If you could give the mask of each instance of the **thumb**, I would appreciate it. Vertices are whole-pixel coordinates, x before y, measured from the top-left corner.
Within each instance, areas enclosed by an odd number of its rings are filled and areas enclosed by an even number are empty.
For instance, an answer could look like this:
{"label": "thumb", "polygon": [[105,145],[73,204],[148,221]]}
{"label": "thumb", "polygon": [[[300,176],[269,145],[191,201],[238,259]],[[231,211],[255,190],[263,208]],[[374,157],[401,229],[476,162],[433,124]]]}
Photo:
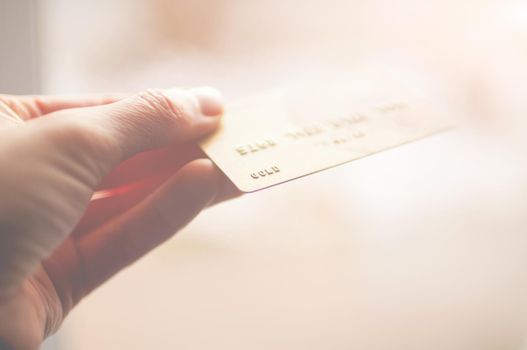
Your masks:
{"label": "thumb", "polygon": [[215,89],[208,87],[190,89],[150,89],[127,98],[110,104],[92,107],[64,110],[53,113],[28,123],[39,127],[39,134],[52,142],[59,143],[61,149],[67,148],[79,160],[85,157],[97,162],[101,171],[98,180],[119,163],[135,154],[174,143],[181,143],[198,138],[212,131],[218,126],[219,118],[223,111],[222,95]]}
{"label": "thumb", "polygon": [[151,89],[112,104],[89,109],[89,119],[107,131],[115,141],[121,156],[121,161],[137,153],[171,143],[179,143],[200,137],[216,128],[219,121],[218,116],[223,112],[223,105],[220,93],[215,89],[207,87],[186,90],[180,89],[158,90]]}

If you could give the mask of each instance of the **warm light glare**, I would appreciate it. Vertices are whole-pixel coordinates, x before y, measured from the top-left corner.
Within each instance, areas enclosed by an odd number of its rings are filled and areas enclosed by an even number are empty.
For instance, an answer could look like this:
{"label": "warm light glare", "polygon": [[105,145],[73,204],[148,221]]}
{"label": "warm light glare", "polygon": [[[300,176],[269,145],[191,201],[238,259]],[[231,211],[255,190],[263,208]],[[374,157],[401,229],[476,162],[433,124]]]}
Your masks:
{"label": "warm light glare", "polygon": [[[456,121],[456,129],[330,170],[237,199],[207,210],[168,243],[128,269],[91,295],[70,315],[56,339],[58,349],[223,349],[382,350],[525,349],[527,322],[527,164],[525,151],[527,146],[527,6],[520,1],[406,0],[277,0],[255,1],[240,0],[190,1],[148,0],[87,1],[45,0],[39,5],[40,58],[44,92],[131,92],[150,87],[216,86],[230,101],[322,73],[338,75],[378,67],[424,96]],[[100,192],[105,198],[116,193]]]}

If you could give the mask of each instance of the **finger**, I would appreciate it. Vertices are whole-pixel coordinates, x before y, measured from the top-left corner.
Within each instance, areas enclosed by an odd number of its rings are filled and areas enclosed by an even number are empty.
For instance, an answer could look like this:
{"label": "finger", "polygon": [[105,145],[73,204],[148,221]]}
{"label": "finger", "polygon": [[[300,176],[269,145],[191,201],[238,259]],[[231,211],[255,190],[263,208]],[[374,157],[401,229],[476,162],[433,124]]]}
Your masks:
{"label": "finger", "polygon": [[226,177],[222,172],[221,174],[221,179],[218,192],[216,196],[209,206],[212,206],[220,203],[226,201],[242,196],[243,194],[234,184],[231,180]]}
{"label": "finger", "polygon": [[116,219],[108,223],[99,229],[77,240],[77,247],[83,263],[84,283],[84,291],[88,292],[95,288],[124,267],[130,264],[169,238],[186,225],[204,208],[213,200],[218,190],[218,171],[209,160],[197,160],[188,164],[172,179],[138,205]]}
{"label": "finger", "polygon": [[109,174],[103,179],[97,190],[105,190],[112,189],[133,183],[140,182],[146,179],[168,172],[172,175],[176,173],[182,166],[193,160],[200,158],[205,158],[204,154],[195,143],[186,143],[184,144],[172,144],[166,147],[146,152],[141,153],[131,158],[120,164]]}
{"label": "finger", "polygon": [[23,124],[23,120],[22,120],[17,116],[11,113],[1,111],[2,107],[0,104],[0,129],[4,129],[10,127],[18,126],[22,124]]}
{"label": "finger", "polygon": [[[77,225],[71,236],[79,237],[99,227],[110,220],[122,214],[150,195],[165,182],[172,177],[175,171],[157,175],[132,184],[120,187],[116,189],[97,192],[92,199],[83,217]],[[237,197],[242,194],[225,175],[221,174],[218,188],[218,193],[214,200],[210,205],[214,205]]]}
{"label": "finger", "polygon": [[[205,191],[214,186],[214,173],[209,160],[199,160],[191,163],[162,187],[157,186],[155,194],[151,191],[143,196],[134,192],[95,201],[96,211],[103,215],[107,215],[108,211],[115,211],[114,220],[97,229],[86,232],[81,237],[77,231],[43,263],[61,299],[65,315],[87,293],[129,263],[133,261],[170,236],[187,222],[198,210],[184,211],[206,205],[203,193],[196,195],[196,191]],[[213,205],[241,194],[227,178],[216,170],[216,175],[220,175],[216,195],[209,205]],[[161,212],[168,212],[168,219],[159,220]],[[118,210],[120,216],[115,218]],[[214,190],[210,189],[211,196]],[[136,204],[143,199],[140,205]],[[177,209],[183,207],[183,211]]]}
{"label": "finger", "polygon": [[9,105],[7,105],[2,99],[0,94],[0,128],[5,128],[15,126],[17,126],[24,123],[23,119],[14,112]]}
{"label": "finger", "polygon": [[95,193],[90,203],[83,216],[73,231],[71,235],[77,237],[90,232],[112,219],[122,214],[139,203],[151,194],[169,179],[174,176],[174,172],[170,173],[166,173],[137,182],[114,189],[100,191]]}
{"label": "finger", "polygon": [[217,91],[209,88],[186,90],[177,89],[163,90],[150,90],[108,105],[59,111],[42,118],[35,119],[26,124],[31,129],[36,129],[36,134],[55,144],[61,154],[66,155],[66,160],[90,172],[90,177],[96,182],[88,184],[93,188],[118,164],[136,154],[175,143],[179,144],[196,139],[210,132],[218,126],[222,107],[221,97]]}
{"label": "finger", "polygon": [[64,109],[87,107],[109,104],[123,99],[126,95],[124,94],[95,94],[91,95],[47,95],[25,96],[0,95],[0,102],[4,103],[8,108],[22,120],[27,120],[35,118]]}

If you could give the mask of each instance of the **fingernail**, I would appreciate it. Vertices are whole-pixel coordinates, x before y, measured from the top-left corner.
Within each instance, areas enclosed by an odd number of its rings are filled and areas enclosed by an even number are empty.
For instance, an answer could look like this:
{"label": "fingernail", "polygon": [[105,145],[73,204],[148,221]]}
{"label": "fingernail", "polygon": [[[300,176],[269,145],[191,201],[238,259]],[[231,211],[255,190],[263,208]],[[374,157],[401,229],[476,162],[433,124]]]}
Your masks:
{"label": "fingernail", "polygon": [[220,116],[223,112],[224,100],[222,95],[217,89],[210,87],[200,87],[196,88],[193,88],[188,91],[195,96],[199,104],[202,114],[206,116]]}

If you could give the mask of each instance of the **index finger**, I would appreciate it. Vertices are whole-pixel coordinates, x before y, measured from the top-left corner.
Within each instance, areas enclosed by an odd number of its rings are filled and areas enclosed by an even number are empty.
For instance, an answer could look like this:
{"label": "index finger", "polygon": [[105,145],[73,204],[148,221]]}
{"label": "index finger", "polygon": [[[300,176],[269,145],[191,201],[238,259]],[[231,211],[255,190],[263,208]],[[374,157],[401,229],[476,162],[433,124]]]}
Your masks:
{"label": "index finger", "polygon": [[126,94],[115,93],[117,94],[96,94],[74,95],[27,95],[23,96],[5,95],[0,95],[0,99],[23,120],[27,120],[35,118],[54,112],[66,109],[88,107],[109,104],[118,101],[128,96]]}

